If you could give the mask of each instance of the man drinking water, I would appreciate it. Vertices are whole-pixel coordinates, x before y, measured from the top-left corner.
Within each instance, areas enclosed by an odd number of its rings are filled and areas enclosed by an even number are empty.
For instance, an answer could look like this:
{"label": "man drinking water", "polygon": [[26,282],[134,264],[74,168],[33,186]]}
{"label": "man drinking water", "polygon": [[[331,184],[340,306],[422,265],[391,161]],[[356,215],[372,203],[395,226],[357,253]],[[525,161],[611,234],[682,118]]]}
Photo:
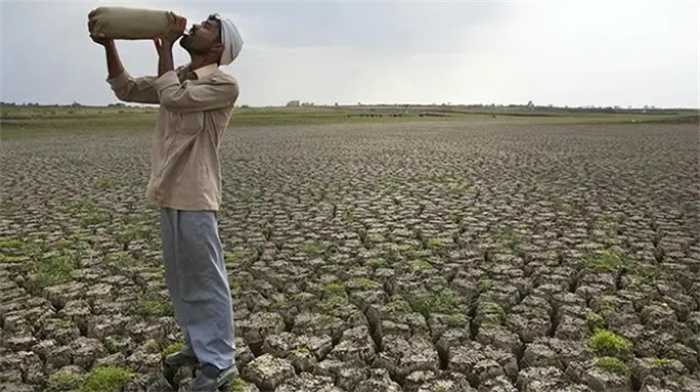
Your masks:
{"label": "man drinking water", "polygon": [[[234,23],[214,13],[185,33],[186,20],[178,16],[174,17],[168,32],[153,40],[159,57],[157,76],[132,77],[122,66],[114,39],[91,36],[94,41],[105,47],[108,71],[107,80],[117,97],[123,101],[156,104],[160,105],[158,121],[151,149],[151,172],[145,196],[160,208],[160,226],[166,283],[173,305],[177,322],[185,338],[183,349],[165,358],[165,373],[170,379],[179,366],[198,365],[197,373],[191,385],[192,391],[203,392],[226,388],[238,374],[234,359],[235,352],[232,301],[221,241],[218,233],[217,214],[221,204],[221,173],[219,147],[239,92],[236,79],[219,69],[219,65],[229,65],[237,56],[243,44]],[[177,39],[191,57],[190,63],[174,70],[172,48]]]}

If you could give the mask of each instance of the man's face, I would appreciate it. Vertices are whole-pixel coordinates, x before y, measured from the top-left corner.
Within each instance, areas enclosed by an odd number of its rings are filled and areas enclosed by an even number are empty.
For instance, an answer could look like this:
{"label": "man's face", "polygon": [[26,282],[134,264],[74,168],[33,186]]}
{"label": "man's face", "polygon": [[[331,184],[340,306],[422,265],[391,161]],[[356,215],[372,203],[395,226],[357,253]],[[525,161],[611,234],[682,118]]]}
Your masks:
{"label": "man's face", "polygon": [[199,24],[195,24],[190,30],[185,33],[180,41],[181,46],[188,51],[200,54],[204,54],[208,52],[218,43],[220,43],[220,22],[212,18],[210,18],[203,21]]}

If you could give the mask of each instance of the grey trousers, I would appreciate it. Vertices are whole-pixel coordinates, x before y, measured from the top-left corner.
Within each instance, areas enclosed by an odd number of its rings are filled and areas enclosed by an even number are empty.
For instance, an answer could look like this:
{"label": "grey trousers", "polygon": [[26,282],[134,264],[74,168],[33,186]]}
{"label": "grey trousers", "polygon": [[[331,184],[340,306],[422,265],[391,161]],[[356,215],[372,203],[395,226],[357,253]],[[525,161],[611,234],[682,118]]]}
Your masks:
{"label": "grey trousers", "polygon": [[185,337],[185,344],[192,349],[201,364],[207,363],[223,369],[233,365],[235,352],[232,299],[218,229],[217,217],[215,211],[188,211],[162,207],[160,211],[160,221],[166,284],[173,304],[176,320]]}

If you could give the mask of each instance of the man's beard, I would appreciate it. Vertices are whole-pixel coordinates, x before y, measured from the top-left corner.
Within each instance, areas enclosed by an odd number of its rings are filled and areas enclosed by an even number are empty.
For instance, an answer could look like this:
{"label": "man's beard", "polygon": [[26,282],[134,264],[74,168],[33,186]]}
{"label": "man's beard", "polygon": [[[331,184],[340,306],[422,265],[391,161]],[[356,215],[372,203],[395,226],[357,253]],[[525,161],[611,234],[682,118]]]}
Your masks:
{"label": "man's beard", "polygon": [[190,42],[189,40],[190,36],[184,36],[180,38],[179,43],[181,47],[188,51],[190,50]]}
{"label": "man's beard", "polygon": [[195,47],[196,46],[192,41],[193,37],[188,35],[189,36],[184,36],[180,39],[179,43],[181,47],[185,49],[190,55],[195,54],[203,54],[207,52],[205,51],[200,50]]}

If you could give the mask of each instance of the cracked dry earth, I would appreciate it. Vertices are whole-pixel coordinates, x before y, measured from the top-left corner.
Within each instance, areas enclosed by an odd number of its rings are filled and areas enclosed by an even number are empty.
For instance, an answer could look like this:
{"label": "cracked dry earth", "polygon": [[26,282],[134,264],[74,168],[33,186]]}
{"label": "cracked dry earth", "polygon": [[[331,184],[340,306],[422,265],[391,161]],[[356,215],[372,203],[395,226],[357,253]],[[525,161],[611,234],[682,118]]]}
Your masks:
{"label": "cracked dry earth", "polygon": [[[698,131],[696,125],[497,125],[451,122],[229,129],[223,141],[224,205],[218,219],[234,301],[236,361],[242,377],[231,386],[234,391],[423,391],[571,391],[700,391],[700,251],[698,219]],[[114,389],[129,391],[170,391],[161,374],[161,359],[182,337],[173,318],[163,277],[157,210],[144,204],[143,196],[149,170],[149,133],[122,136],[116,133],[3,141],[0,283],[0,391],[79,390],[66,376],[88,377],[95,368],[109,365],[128,369],[133,375]],[[193,369],[183,369],[175,376],[184,392]]]}

